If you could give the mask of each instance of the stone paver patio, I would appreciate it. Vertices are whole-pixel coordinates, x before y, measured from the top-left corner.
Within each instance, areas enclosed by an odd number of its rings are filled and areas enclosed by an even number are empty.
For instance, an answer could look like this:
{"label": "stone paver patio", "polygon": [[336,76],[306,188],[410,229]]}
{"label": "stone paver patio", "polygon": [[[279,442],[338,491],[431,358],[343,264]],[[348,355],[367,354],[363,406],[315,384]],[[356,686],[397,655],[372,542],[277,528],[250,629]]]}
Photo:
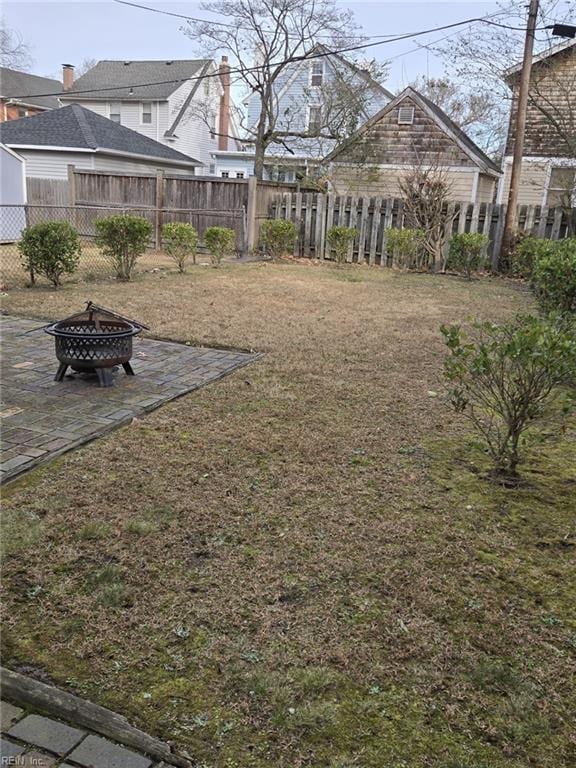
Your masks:
{"label": "stone paver patio", "polygon": [[57,366],[53,339],[40,330],[41,322],[2,315],[0,319],[0,331],[2,338],[2,358],[0,416],[1,434],[0,482],[5,482],[35,466],[83,444],[177,397],[218,379],[257,359],[257,354],[197,347],[140,337],[134,338],[134,356],[131,361],[136,376],[126,376],[121,369],[114,377],[115,386],[107,389],[99,388],[96,378],[78,375],[68,376],[60,383],[53,381]]}

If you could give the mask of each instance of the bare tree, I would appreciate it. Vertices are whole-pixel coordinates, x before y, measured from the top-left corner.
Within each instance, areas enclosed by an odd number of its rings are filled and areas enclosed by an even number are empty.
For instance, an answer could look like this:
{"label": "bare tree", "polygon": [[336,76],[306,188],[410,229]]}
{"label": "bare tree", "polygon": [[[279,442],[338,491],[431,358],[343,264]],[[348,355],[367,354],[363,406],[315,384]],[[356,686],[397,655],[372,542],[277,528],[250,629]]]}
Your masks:
{"label": "bare tree", "polygon": [[18,32],[10,29],[3,24],[0,28],[0,58],[2,66],[22,71],[27,71],[31,68],[33,61],[29,47]]}
{"label": "bare tree", "polygon": [[[248,141],[253,144],[255,151],[254,171],[257,178],[263,178],[265,154],[272,145],[283,147],[288,155],[296,152],[289,139],[339,140],[361,117],[362,89],[351,85],[343,75],[340,82],[335,78],[329,101],[320,99],[308,126],[302,123],[302,113],[306,111],[306,103],[282,104],[278,93],[285,88],[297,65],[308,59],[320,58],[325,51],[336,50],[360,39],[351,11],[338,9],[334,0],[213,0],[202,5],[203,10],[226,20],[226,24],[190,21],[185,31],[189,37],[213,53],[215,48],[230,54],[234,62],[235,76],[250,94],[257,94],[260,102],[259,113],[254,121],[246,124]],[[321,39],[323,50],[317,49]],[[338,65],[331,60],[331,68]]]}
{"label": "bare tree", "polygon": [[452,186],[442,152],[429,153],[419,156],[415,153],[413,162],[399,178],[398,182],[404,205],[405,222],[409,228],[423,230],[422,245],[428,256],[429,267],[434,271],[445,271],[446,244],[451,235],[452,225],[456,216],[455,207],[448,204]]}
{"label": "bare tree", "polygon": [[91,57],[87,57],[82,60],[81,64],[76,66],[74,72],[75,77],[78,78],[85,74],[97,64],[98,60]]}
{"label": "bare tree", "polygon": [[[503,150],[507,129],[510,109],[511,93],[503,74],[516,62],[521,62],[526,21],[526,0],[515,0],[511,2],[500,0],[498,20],[512,28],[499,28],[483,25],[473,25],[449,42],[436,47],[451,72],[451,78],[456,80],[467,94],[476,94],[491,101],[492,109],[483,123],[487,140],[480,140],[481,145],[496,153]],[[576,18],[576,11],[573,6],[560,0],[541,0],[538,36],[536,42],[538,49],[542,50],[558,42],[545,27],[559,19],[566,21]]]}
{"label": "bare tree", "polygon": [[498,106],[495,102],[495,98],[492,92],[482,88],[478,89],[470,88],[447,77],[431,78],[421,76],[412,83],[412,87],[428,98],[443,110],[457,125],[468,133],[481,148],[488,152],[497,152],[502,146],[505,128],[498,120]]}

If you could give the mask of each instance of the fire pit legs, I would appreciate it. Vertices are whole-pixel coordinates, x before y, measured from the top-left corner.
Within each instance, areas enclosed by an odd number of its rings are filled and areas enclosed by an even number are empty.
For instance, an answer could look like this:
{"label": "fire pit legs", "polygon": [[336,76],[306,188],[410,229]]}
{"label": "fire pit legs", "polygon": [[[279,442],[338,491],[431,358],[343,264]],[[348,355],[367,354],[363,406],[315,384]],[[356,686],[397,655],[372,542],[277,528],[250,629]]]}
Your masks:
{"label": "fire pit legs", "polygon": [[99,385],[101,388],[113,387],[114,384],[113,379],[113,372],[111,368],[96,368],[96,372],[98,377]]}
{"label": "fire pit legs", "polygon": [[59,382],[63,381],[68,365],[65,363],[60,363],[57,372],[55,376],[54,381]]}
{"label": "fire pit legs", "polygon": [[134,376],[135,375],[131,365],[130,362],[124,362],[122,365],[126,374],[130,376]]}

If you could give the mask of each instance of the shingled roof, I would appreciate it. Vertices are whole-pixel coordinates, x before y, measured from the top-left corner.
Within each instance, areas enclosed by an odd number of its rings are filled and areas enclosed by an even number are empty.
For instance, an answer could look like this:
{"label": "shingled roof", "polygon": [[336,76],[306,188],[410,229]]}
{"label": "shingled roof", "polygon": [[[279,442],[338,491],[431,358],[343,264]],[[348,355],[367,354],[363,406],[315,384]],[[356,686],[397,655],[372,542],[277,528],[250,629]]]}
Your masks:
{"label": "shingled roof", "polygon": [[0,66],[0,99],[12,99],[17,103],[24,104],[44,109],[57,109],[60,105],[57,96],[33,96],[29,98],[25,95],[30,94],[54,93],[62,91],[62,83],[57,80],[38,76]]}
{"label": "shingled roof", "polygon": [[[86,100],[91,99],[120,99],[124,101],[165,100],[186,80],[200,74],[202,69],[211,60],[203,59],[194,60],[164,60],[130,61],[102,60],[75,81],[71,89],[64,94],[63,99],[67,100],[76,99]],[[103,91],[98,89],[112,89]]]}
{"label": "shingled roof", "polygon": [[202,165],[200,162],[169,147],[99,115],[94,112],[79,105],[74,104],[59,109],[46,112],[36,116],[0,123],[0,142],[10,146],[39,146],[75,149],[90,149],[104,153],[109,152],[142,157],[192,166]]}
{"label": "shingled roof", "polygon": [[450,136],[470,158],[487,172],[493,174],[501,174],[499,166],[485,154],[475,142],[437,105],[422,94],[411,87],[408,87],[381,110],[362,125],[358,131],[335,148],[324,160],[331,161],[345,149],[354,143],[389,112],[396,108],[406,97],[410,98],[424,110],[446,134]]}

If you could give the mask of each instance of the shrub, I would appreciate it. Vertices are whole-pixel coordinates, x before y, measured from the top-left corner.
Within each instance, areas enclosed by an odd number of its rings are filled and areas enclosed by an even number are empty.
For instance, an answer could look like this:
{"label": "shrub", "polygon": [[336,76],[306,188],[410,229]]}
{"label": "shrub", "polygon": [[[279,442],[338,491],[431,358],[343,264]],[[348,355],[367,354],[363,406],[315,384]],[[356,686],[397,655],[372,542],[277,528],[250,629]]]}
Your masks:
{"label": "shrub", "polygon": [[542,247],[536,255],[532,271],[532,282],[541,307],[544,312],[558,312],[564,314],[576,312],[576,237],[548,243],[547,247]]}
{"label": "shrub", "polygon": [[273,259],[292,251],[296,235],[296,226],[293,222],[285,220],[267,220],[262,223],[260,230],[261,243],[265,250],[270,253]]}
{"label": "shrub", "polygon": [[475,324],[473,336],[469,337],[457,326],[442,326],[441,331],[449,349],[444,368],[445,377],[450,386],[449,394],[454,409],[468,418],[482,437],[493,463],[495,475],[516,477],[521,436],[531,422],[543,415],[543,407],[558,394],[563,385],[572,383],[576,374],[576,325],[573,319],[559,318],[544,319],[530,316],[519,316],[506,325],[498,325],[488,322]]}
{"label": "shrub", "polygon": [[127,215],[117,215],[105,218],[96,221],[97,242],[103,253],[109,260],[115,268],[117,279],[128,281],[132,278],[133,272],[137,261],[145,251],[151,235],[151,224],[145,219],[139,217]]}
{"label": "shrub", "polygon": [[328,244],[335,252],[336,264],[341,265],[345,263],[347,256],[357,234],[357,229],[343,226],[332,226],[327,233],[327,240]]}
{"label": "shrub", "polygon": [[75,229],[67,221],[52,221],[42,223],[26,228],[18,245],[26,269],[32,273],[38,273],[44,275],[57,288],[61,283],[61,274],[70,274],[74,272],[78,265],[81,250],[79,238]]}
{"label": "shrub", "polygon": [[423,230],[405,228],[407,229],[389,228],[384,231],[387,255],[392,261],[392,266],[399,267],[405,269],[417,269],[427,265],[428,259],[423,247],[424,238],[424,234]]}
{"label": "shrub", "polygon": [[181,222],[172,222],[164,225],[162,229],[162,239],[164,248],[169,256],[176,262],[179,272],[184,274],[185,268],[185,264],[191,254],[195,263],[195,256],[198,239],[197,231],[189,224]]}
{"label": "shrub", "polygon": [[232,253],[235,247],[235,231],[228,228],[214,226],[206,229],[204,238],[207,247],[210,253],[211,259],[213,266],[218,267],[223,257]]}
{"label": "shrub", "polygon": [[471,273],[477,270],[485,264],[487,248],[489,243],[488,236],[478,233],[468,233],[454,234],[450,242],[447,267],[457,272],[462,272],[466,275],[467,279],[471,279]]}
{"label": "shrub", "polygon": [[533,266],[536,258],[542,251],[550,245],[550,241],[540,239],[522,232],[517,232],[510,260],[510,267],[512,275],[523,278],[530,279],[532,274]]}

